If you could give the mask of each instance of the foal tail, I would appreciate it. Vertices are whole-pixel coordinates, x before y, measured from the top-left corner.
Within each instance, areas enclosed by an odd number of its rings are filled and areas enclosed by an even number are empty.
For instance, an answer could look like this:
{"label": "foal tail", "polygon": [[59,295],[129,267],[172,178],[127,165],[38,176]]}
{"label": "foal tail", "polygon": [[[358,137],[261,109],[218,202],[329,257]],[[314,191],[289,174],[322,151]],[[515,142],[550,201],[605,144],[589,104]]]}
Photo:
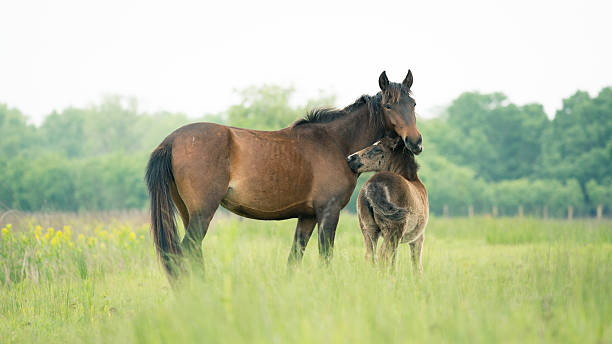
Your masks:
{"label": "foal tail", "polygon": [[369,183],[366,187],[365,192],[365,196],[374,212],[388,221],[399,222],[403,220],[408,215],[408,210],[392,203],[389,199],[388,191],[385,186],[375,183]]}
{"label": "foal tail", "polygon": [[150,198],[151,228],[154,241],[157,253],[166,271],[170,277],[177,277],[178,260],[182,255],[179,238],[174,219],[176,209],[171,197],[171,184],[175,183],[174,179],[172,165],[172,146],[168,143],[163,143],[152,152],[146,168],[146,173],[145,178]]}

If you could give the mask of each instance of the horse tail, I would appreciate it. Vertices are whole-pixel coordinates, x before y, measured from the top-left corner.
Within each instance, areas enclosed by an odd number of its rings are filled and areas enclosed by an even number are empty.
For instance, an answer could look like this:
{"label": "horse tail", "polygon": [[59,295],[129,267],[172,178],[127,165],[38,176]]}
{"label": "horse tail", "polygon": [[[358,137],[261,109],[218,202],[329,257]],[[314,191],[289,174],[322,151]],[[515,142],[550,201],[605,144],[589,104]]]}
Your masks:
{"label": "horse tail", "polygon": [[182,253],[179,239],[174,218],[176,209],[171,197],[171,185],[175,183],[172,166],[172,144],[164,142],[152,152],[146,168],[146,173],[145,178],[150,198],[151,229],[157,253],[160,260],[169,276],[173,277],[177,277],[177,267],[179,266]]}
{"label": "horse tail", "polygon": [[389,196],[386,187],[376,183],[369,183],[366,187],[365,192],[365,196],[370,206],[376,214],[385,219],[392,222],[400,222],[405,219],[408,213],[407,209],[398,206],[394,204],[389,200]]}

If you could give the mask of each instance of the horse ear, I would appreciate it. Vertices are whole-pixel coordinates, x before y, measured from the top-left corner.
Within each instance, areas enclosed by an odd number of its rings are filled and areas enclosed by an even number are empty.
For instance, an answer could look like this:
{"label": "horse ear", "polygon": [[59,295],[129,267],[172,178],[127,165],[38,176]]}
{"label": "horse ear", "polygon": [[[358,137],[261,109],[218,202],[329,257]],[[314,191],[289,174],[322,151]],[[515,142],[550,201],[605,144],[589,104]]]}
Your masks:
{"label": "horse ear", "polygon": [[386,71],[383,71],[379,77],[379,85],[381,90],[384,91],[386,90],[389,84],[389,81],[386,74]]}
{"label": "horse ear", "polygon": [[411,70],[409,70],[407,75],[403,81],[402,84],[409,89],[410,89],[411,85],[412,87],[413,81],[413,76],[411,72]]}

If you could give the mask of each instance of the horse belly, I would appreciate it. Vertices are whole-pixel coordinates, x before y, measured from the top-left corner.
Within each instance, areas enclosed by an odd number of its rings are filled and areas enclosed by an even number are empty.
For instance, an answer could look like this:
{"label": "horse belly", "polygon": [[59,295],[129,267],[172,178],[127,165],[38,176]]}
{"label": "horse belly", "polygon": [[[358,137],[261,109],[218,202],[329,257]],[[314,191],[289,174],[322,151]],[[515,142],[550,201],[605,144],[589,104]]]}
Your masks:
{"label": "horse belly", "polygon": [[228,191],[222,202],[223,207],[242,216],[260,219],[279,219],[295,217],[307,214],[314,214],[310,197],[312,182],[312,171],[308,161],[304,158],[295,142],[288,140],[270,140],[248,137],[238,141],[232,152],[231,171]]}

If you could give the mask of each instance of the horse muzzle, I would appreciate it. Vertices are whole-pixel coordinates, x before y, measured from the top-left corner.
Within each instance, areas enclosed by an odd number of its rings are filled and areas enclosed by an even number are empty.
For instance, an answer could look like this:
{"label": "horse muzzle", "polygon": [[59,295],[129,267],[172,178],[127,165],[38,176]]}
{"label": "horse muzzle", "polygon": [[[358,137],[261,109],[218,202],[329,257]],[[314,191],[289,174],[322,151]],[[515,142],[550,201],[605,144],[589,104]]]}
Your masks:
{"label": "horse muzzle", "polygon": [[422,140],[422,136],[419,136],[419,138],[416,143],[412,143],[407,137],[405,140],[405,146],[415,155],[419,155],[423,150]]}

